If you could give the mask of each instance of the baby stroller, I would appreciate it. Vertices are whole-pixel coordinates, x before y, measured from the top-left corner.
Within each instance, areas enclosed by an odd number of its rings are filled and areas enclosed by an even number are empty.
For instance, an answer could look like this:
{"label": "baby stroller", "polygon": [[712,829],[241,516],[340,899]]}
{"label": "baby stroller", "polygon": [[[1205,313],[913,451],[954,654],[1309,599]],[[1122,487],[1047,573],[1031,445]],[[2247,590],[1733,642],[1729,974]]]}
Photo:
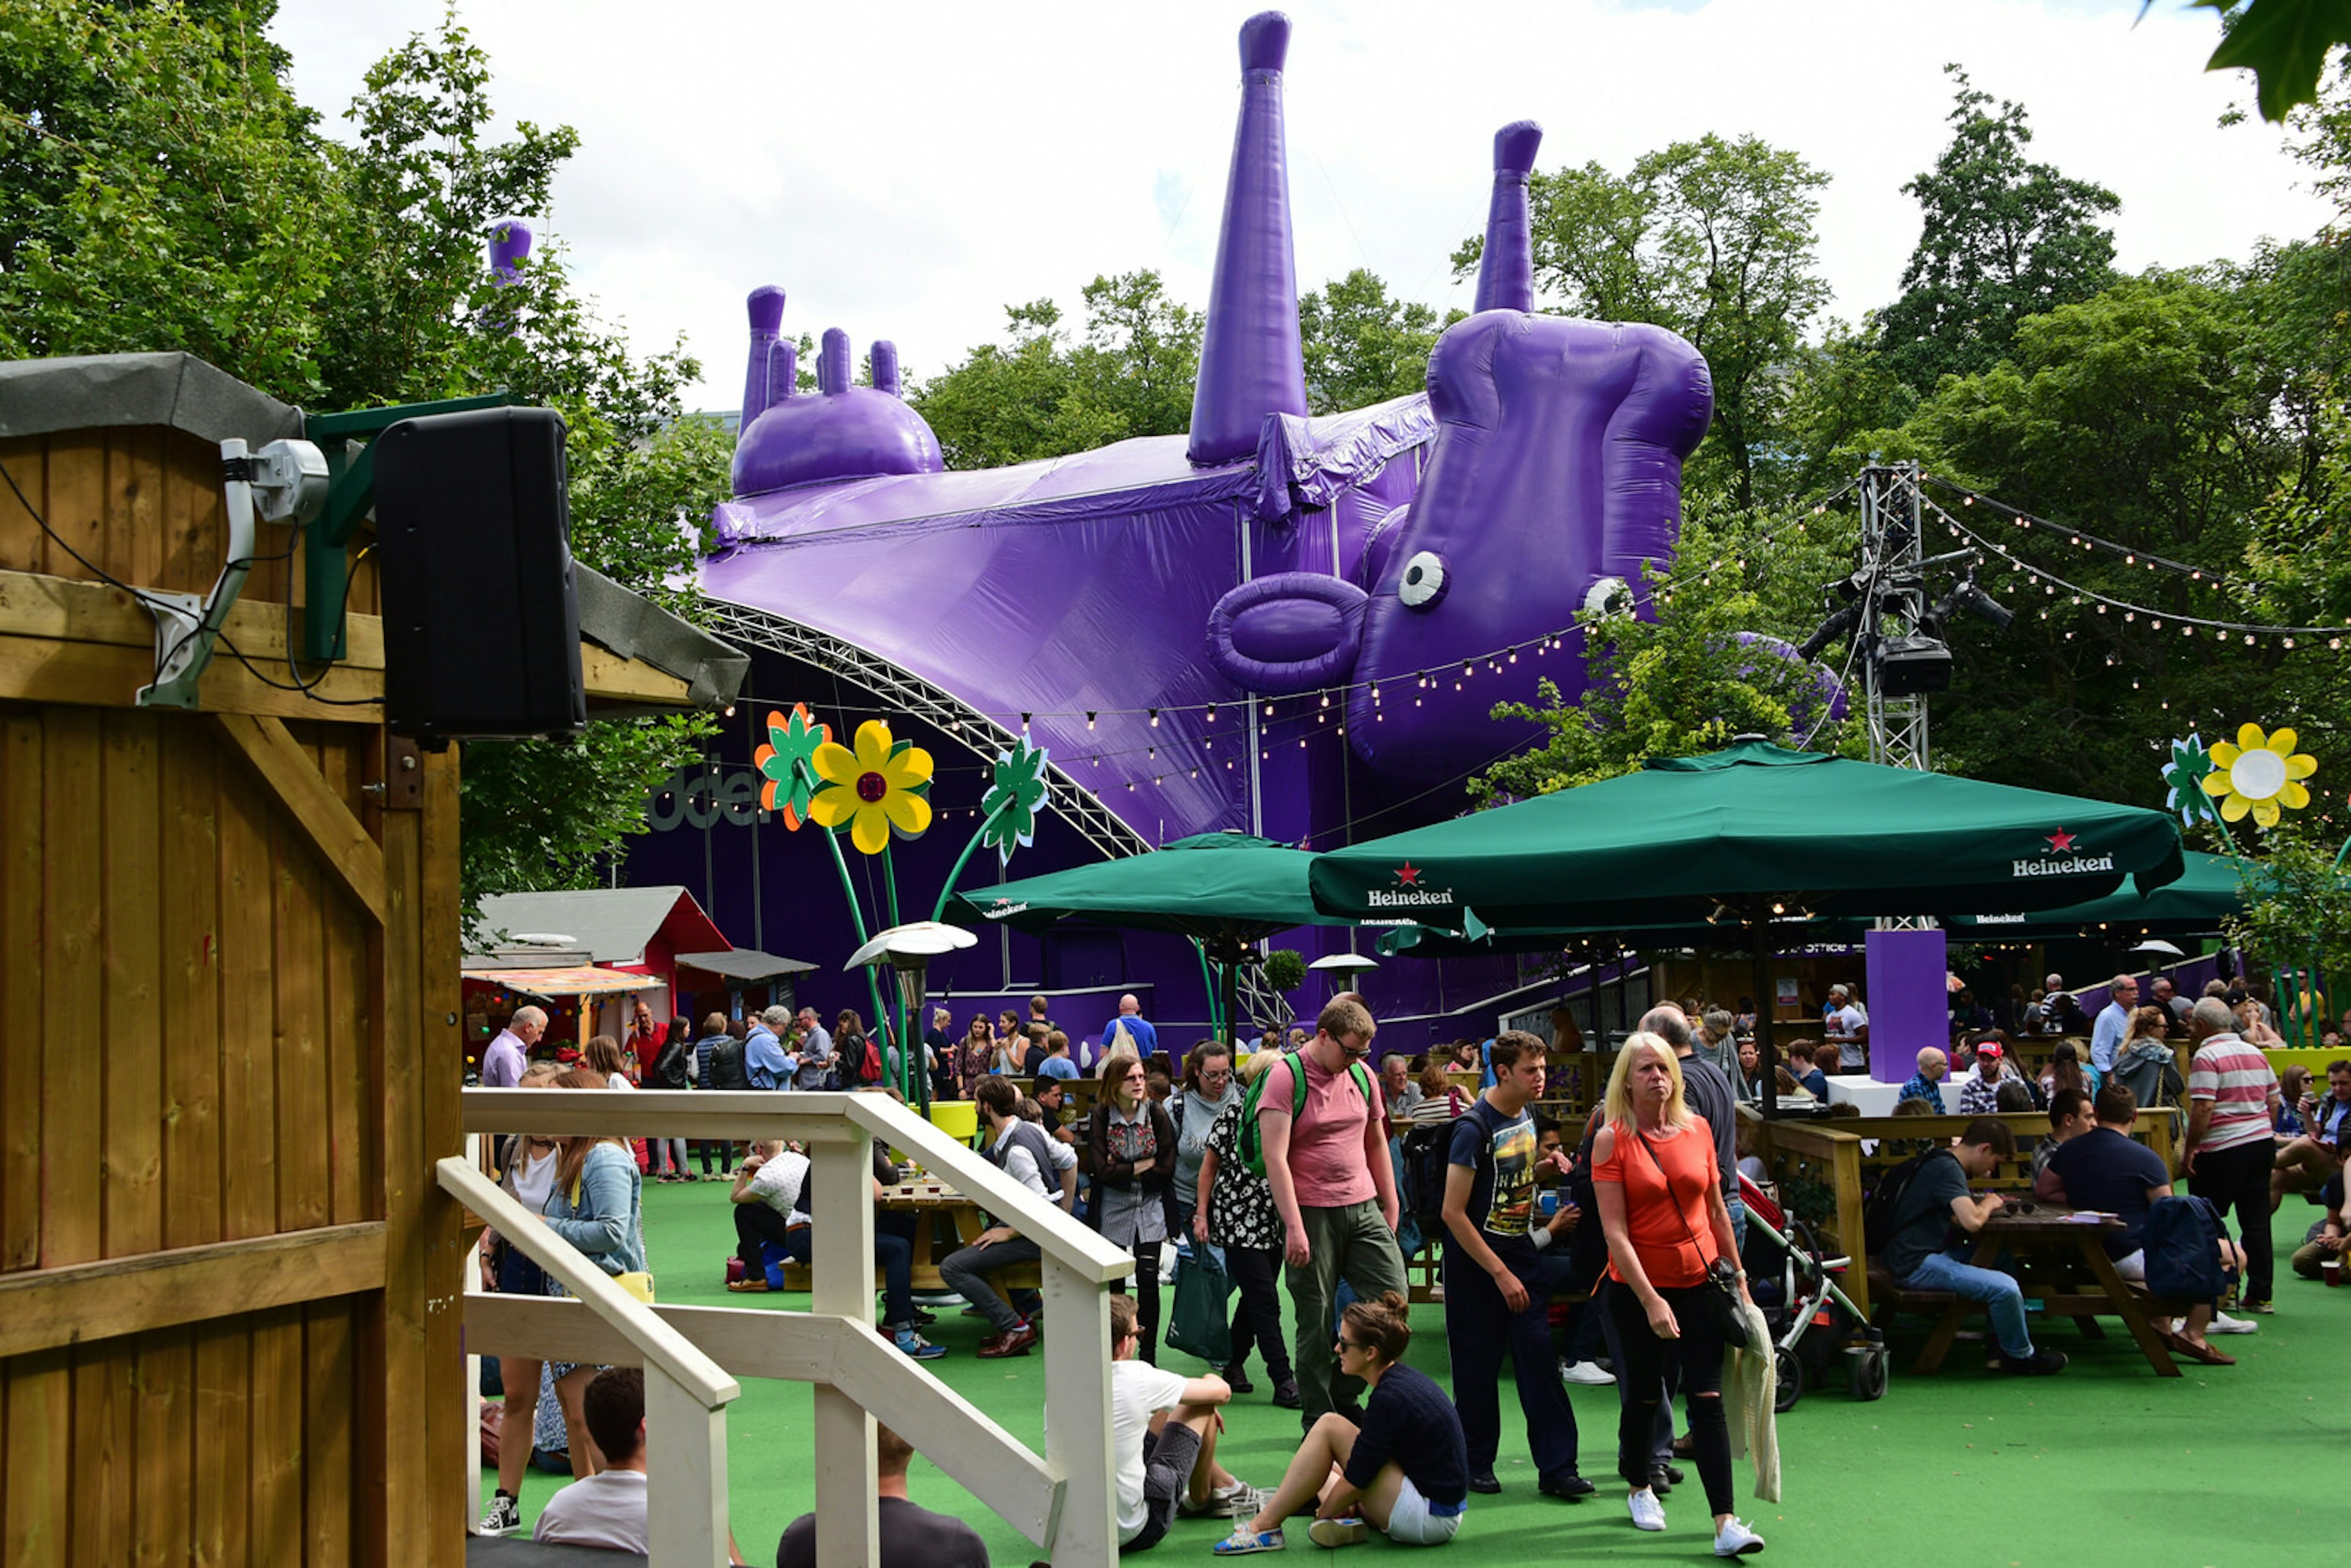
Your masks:
{"label": "baby stroller", "polygon": [[1785,1213],[1766,1188],[1741,1174],[1738,1182],[1749,1221],[1741,1260],[1750,1277],[1750,1289],[1773,1338],[1775,1374],[1775,1411],[1785,1414],[1800,1401],[1808,1381],[1825,1383],[1841,1352],[1849,1392],[1857,1400],[1882,1398],[1887,1384],[1887,1352],[1881,1333],[1868,1324],[1837,1282],[1850,1259],[1826,1256],[1807,1222]]}

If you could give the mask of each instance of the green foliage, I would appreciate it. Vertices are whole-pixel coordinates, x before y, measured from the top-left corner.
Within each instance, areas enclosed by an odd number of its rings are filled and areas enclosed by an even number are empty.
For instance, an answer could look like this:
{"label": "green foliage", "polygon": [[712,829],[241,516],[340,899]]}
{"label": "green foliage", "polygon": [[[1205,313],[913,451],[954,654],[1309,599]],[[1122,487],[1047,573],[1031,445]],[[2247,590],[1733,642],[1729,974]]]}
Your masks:
{"label": "green foliage", "polygon": [[[1829,293],[1815,256],[1816,193],[1829,179],[1797,156],[1747,135],[1733,141],[1711,134],[1641,156],[1624,177],[1593,164],[1533,175],[1530,187],[1536,286],[1574,315],[1666,326],[1688,340],[1709,362],[1717,402],[1715,424],[1691,467],[1701,482],[1722,481],[1740,507],[1756,503],[1758,465],[1783,437],[1787,399],[1785,367]],[[1454,253],[1457,277],[1473,271],[1482,245],[1474,236]]]}
{"label": "green foliage", "polygon": [[1167,298],[1158,272],[1148,270],[1097,277],[1085,287],[1086,326],[1082,341],[1071,342],[1049,298],[1008,308],[1008,341],[977,348],[959,364],[909,390],[908,401],[929,423],[952,469],[993,466],[1083,451],[1132,436],[1178,434],[1188,429],[1202,322],[1198,314]]}
{"label": "green foliage", "polygon": [[1267,952],[1263,965],[1263,975],[1270,987],[1277,992],[1285,993],[1292,991],[1304,983],[1308,969],[1301,954],[1293,949],[1277,948]]}
{"label": "green foliage", "polygon": [[1544,794],[1632,772],[1652,756],[1692,755],[1722,748],[1742,733],[1759,733],[1780,744],[1835,752],[1855,745],[1855,721],[1831,719],[1819,702],[1818,671],[1741,641],[1740,632],[1760,632],[1798,642],[1818,620],[1817,585],[1850,570],[1850,533],[1806,514],[1764,514],[1714,505],[1702,498],[1692,506],[1669,573],[1652,573],[1659,613],[1654,622],[1618,617],[1587,621],[1589,686],[1580,704],[1569,705],[1548,679],[1536,704],[1498,704],[1493,717],[1542,725],[1546,737],[1541,747],[1499,763],[1469,781],[1471,797],[1481,806]]}
{"label": "green foliage", "polygon": [[2318,95],[2318,82],[2329,52],[2338,45],[2351,45],[2351,11],[2335,0],[2196,0],[2194,4],[2223,13],[2224,37],[2208,62],[2207,70],[2245,68],[2256,74],[2258,104],[2264,120],[2284,122],[2298,106],[2312,103]]}
{"label": "green foliage", "polygon": [[[491,63],[451,17],[378,61],[352,110],[357,146],[329,143],[284,85],[288,60],[261,35],[274,6],[213,0],[120,6],[86,0],[22,0],[0,40],[0,350],[8,357],[183,349],[282,399],[331,410],[505,391],[561,411],[568,423],[574,551],[589,565],[690,615],[694,527],[725,490],[729,443],[718,426],[682,420],[682,392],[700,372],[680,348],[640,361],[571,288],[559,246],[542,242],[514,287],[493,287],[483,252],[493,218],[546,212],[551,178],[578,144],[572,131],[518,124],[510,139],[492,139]],[[695,752],[701,719],[602,723],[583,742],[469,745],[463,766],[464,893],[469,909],[484,893],[583,883],[642,822],[650,789]]]}
{"label": "green foliage", "polygon": [[1390,298],[1384,282],[1367,269],[1359,268],[1300,298],[1299,311],[1310,411],[1317,414],[1355,409],[1419,392],[1425,389],[1429,356],[1443,329],[1467,314],[1456,309],[1442,319],[1428,306]]}
{"label": "green foliage", "polygon": [[2229,940],[2271,968],[2317,967],[2339,982],[2351,973],[2351,898],[2346,895],[2336,841],[2314,823],[2291,817],[2261,834],[2261,857],[2245,864],[2240,872],[2245,904],[2243,915],[2223,923]]}
{"label": "green foliage", "polygon": [[2032,137],[2022,105],[2004,100],[1993,113],[1991,96],[1973,89],[1962,68],[1946,66],[1956,85],[1952,138],[1933,168],[1902,187],[1923,208],[1923,231],[1902,277],[1903,294],[1878,319],[1886,363],[1897,379],[1923,395],[1947,374],[1979,374],[2006,356],[2021,319],[2095,296],[2113,280],[2114,235],[2096,219],[2119,208],[2119,198],[2101,186],[2067,178],[2050,164],[2028,162],[2024,152]]}

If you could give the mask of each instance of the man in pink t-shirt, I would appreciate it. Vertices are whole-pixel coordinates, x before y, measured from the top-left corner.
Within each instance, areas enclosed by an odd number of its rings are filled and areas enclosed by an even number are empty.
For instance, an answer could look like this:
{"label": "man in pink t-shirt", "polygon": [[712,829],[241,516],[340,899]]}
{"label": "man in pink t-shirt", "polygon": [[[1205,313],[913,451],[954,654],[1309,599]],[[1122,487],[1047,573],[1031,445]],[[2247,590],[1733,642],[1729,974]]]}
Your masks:
{"label": "man in pink t-shirt", "polygon": [[2237,1036],[2235,1018],[2225,1001],[2208,997],[2194,1004],[2188,1025],[2195,1044],[2189,1081],[2190,1112],[2184,1141],[2184,1162],[2191,1195],[2208,1199],[2224,1214],[2232,1208],[2248,1263],[2241,1301],[2253,1312],[2271,1312],[2273,1269],[2269,1182],[2275,1147],[2273,1131],[2281,1096],[2277,1082],[2263,1052]]}
{"label": "man in pink t-shirt", "polygon": [[[1400,1211],[1377,1082],[1363,1065],[1377,1026],[1358,995],[1344,993],[1325,1005],[1312,1040],[1267,1071],[1257,1111],[1268,1179],[1284,1230],[1286,1275],[1295,1311],[1295,1368],[1305,1428],[1333,1409],[1360,1420],[1361,1380],[1337,1372],[1334,1350],[1337,1284],[1343,1277],[1359,1298],[1375,1301],[1386,1291],[1406,1291],[1407,1283],[1395,1234]],[[1305,1073],[1305,1100],[1298,1102],[1295,1071]]]}

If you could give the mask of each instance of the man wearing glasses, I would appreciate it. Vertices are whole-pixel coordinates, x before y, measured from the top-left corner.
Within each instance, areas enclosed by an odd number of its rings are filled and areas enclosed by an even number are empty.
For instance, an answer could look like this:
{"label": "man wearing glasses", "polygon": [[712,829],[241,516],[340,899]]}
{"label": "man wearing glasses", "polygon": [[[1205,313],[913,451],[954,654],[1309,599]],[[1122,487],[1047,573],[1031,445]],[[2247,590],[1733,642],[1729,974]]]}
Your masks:
{"label": "man wearing glasses", "polygon": [[1283,1228],[1286,1278],[1295,1308],[1294,1361],[1305,1427],[1334,1410],[1354,1418],[1363,1382],[1334,1366],[1332,1331],[1337,1283],[1343,1277],[1358,1298],[1373,1300],[1408,1289],[1395,1231],[1400,1213],[1394,1169],[1386,1148],[1382,1095],[1364,1063],[1377,1026],[1358,995],[1345,992],[1324,1006],[1312,1040],[1268,1069],[1257,1108],[1267,1177]]}

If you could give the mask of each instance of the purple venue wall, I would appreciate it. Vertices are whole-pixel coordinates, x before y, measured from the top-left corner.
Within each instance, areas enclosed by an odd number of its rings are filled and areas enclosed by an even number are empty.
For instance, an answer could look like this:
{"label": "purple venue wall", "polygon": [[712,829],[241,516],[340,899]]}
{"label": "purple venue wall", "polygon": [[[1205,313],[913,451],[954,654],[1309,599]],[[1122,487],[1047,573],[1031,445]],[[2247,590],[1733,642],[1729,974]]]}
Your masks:
{"label": "purple venue wall", "polygon": [[1946,933],[1941,928],[1917,931],[1873,930],[1867,933],[1865,997],[1870,1021],[1869,1053],[1871,1077],[1880,1082],[1901,1083],[1917,1071],[1917,1052],[1927,1046],[1946,1047],[1949,1038],[1948,948]]}

